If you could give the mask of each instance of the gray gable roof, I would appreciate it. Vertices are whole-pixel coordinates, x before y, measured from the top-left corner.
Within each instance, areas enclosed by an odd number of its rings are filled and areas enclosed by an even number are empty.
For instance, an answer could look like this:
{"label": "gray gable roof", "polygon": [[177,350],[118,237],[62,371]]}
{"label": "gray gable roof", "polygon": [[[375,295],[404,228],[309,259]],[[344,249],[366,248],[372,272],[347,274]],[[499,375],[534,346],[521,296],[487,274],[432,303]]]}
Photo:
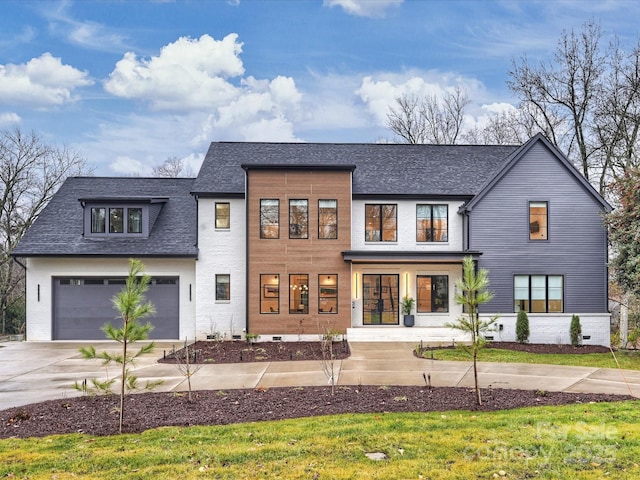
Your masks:
{"label": "gray gable roof", "polygon": [[[190,193],[194,179],[107,177],[71,177],[66,180],[24,236],[14,251],[13,256],[69,256],[84,255],[107,256],[156,256],[197,257],[196,238],[196,201]],[[162,206],[147,238],[122,237],[88,238],[83,237],[83,210],[80,199],[106,199],[116,201],[150,199],[164,197]]]}
{"label": "gray gable roof", "polygon": [[353,175],[353,196],[446,196],[469,197],[474,195],[502,169],[518,146],[370,144],[292,143],[253,143],[213,142],[210,147],[193,187],[193,193],[203,196],[221,197],[230,196],[245,196],[245,174],[241,165],[272,165],[310,167],[327,166],[356,166]]}
{"label": "gray gable roof", "polygon": [[566,169],[570,175],[572,175],[595,200],[602,205],[605,211],[610,212],[613,208],[583,176],[561,151],[550,142],[542,133],[538,133],[512,153],[503,167],[481,188],[476,196],[461,208],[461,211],[471,211],[482,199],[531,148],[535,143],[540,143],[546,147]]}

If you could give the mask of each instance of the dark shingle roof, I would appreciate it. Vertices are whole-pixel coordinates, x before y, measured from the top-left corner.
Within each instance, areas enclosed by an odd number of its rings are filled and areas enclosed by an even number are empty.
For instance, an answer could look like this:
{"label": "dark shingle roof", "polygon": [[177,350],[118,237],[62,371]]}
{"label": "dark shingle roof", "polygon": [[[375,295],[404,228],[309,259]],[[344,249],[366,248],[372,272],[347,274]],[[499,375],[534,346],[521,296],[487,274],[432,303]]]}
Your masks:
{"label": "dark shingle roof", "polygon": [[448,196],[474,196],[505,165],[510,155],[517,150],[518,146],[372,144],[258,143],[215,142],[211,144],[193,188],[194,193],[202,195],[219,196],[244,194],[245,174],[240,165],[284,165],[299,166],[336,165],[355,165],[353,176],[353,196],[377,195]]}
{"label": "dark shingle roof", "polygon": [[[196,239],[196,201],[190,193],[195,179],[144,178],[110,177],[73,177],[67,179],[13,251],[14,256],[61,255],[137,256],[197,256]],[[95,198],[123,199],[159,198],[167,198],[147,238],[113,238],[91,239],[83,237],[83,209],[79,199]]]}

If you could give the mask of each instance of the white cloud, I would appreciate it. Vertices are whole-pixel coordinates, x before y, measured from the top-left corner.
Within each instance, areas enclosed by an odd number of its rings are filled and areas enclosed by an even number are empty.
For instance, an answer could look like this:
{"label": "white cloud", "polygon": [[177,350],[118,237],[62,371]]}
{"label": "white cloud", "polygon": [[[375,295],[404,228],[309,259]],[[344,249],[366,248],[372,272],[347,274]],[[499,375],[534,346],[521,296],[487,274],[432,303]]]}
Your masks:
{"label": "white cloud", "polygon": [[346,12],[349,14],[357,16],[375,18],[380,18],[385,16],[388,9],[392,7],[396,7],[402,4],[404,0],[324,0],[322,5],[330,7],[339,6]]}
{"label": "white cloud", "polygon": [[117,175],[136,175],[145,176],[149,174],[150,170],[144,163],[136,159],[126,156],[118,156],[109,166],[112,172]]}
{"label": "white cloud", "polygon": [[65,0],[58,2],[44,2],[40,10],[49,23],[49,29],[51,32],[64,37],[71,43],[87,49],[119,53],[130,48],[128,45],[128,37],[114,29],[109,28],[100,23],[88,21],[80,21],[75,19],[68,11],[72,3]]}
{"label": "white cloud", "polygon": [[206,34],[195,40],[183,37],[161,49],[159,55],[146,59],[138,59],[135,53],[129,52],[118,63],[105,84],[105,89],[113,95],[124,98],[144,100],[156,112],[168,111],[176,118],[191,122],[189,145],[197,144],[214,139],[252,141],[268,140],[275,141],[297,141],[292,123],[300,117],[302,96],[291,77],[278,76],[273,79],[258,79],[252,76],[244,78],[244,67],[239,56],[242,50],[237,34],[233,33],[218,41]]}
{"label": "white cloud", "polygon": [[93,81],[88,78],[88,73],[67,65],[63,65],[60,58],[54,57],[49,53],[44,53],[40,57],[32,59],[25,64],[16,65],[12,64],[0,65],[0,101],[9,104],[25,104],[37,107],[45,107],[53,105],[59,105],[77,100],[73,93],[76,88],[92,85]]}
{"label": "white cloud", "polygon": [[460,87],[467,92],[470,99],[475,100],[483,96],[484,86],[476,79],[461,76],[454,73],[445,73],[433,70],[424,72],[416,71],[409,71],[401,74],[389,73],[375,74],[376,79],[372,76],[364,77],[360,86],[355,92],[366,106],[368,111],[378,125],[385,125],[389,107],[394,106],[396,97],[403,95],[413,95],[418,97],[433,96],[440,98],[447,93],[452,93],[456,87]]}
{"label": "white cloud", "polygon": [[149,59],[138,59],[135,53],[129,52],[117,63],[115,68],[105,83],[105,89],[113,95],[124,98],[147,100],[156,110],[207,110],[227,103],[239,94],[236,87],[229,82],[228,78],[240,76],[245,72],[239,56],[242,50],[242,44],[237,42],[238,35],[233,33],[218,41],[207,35],[203,35],[198,39],[183,37],[161,49],[160,54]]}
{"label": "white cloud", "polygon": [[21,122],[21,117],[17,114],[13,112],[0,112],[0,127],[17,124]]}

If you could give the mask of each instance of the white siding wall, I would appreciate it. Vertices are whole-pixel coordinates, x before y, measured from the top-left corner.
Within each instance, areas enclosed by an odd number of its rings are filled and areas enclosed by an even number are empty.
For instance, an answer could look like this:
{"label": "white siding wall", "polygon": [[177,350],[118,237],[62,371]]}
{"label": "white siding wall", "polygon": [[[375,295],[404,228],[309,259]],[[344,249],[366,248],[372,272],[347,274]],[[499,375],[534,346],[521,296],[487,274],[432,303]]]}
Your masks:
{"label": "white siding wall", "polygon": [[[530,334],[529,343],[562,344],[571,344],[570,327],[572,314],[542,314],[528,313]],[[582,335],[591,337],[582,341],[583,345],[597,345],[610,346],[609,332],[610,314],[578,313],[582,329]],[[494,336],[494,341],[516,341],[516,314],[501,314],[496,321],[496,331],[490,334]],[[489,315],[482,315],[483,319]],[[498,328],[502,324],[502,331]]]}
{"label": "white siding wall", "polygon": [[[365,265],[354,264],[352,268],[352,319],[352,327],[363,326],[362,274],[399,274],[399,292],[400,300],[407,294],[415,299],[417,298],[416,289],[416,276],[421,275],[447,275],[449,279],[449,313],[417,313],[414,307],[415,327],[444,327],[446,323],[454,322],[462,313],[462,307],[454,302],[455,283],[461,278],[461,265],[425,265],[403,264]],[[403,316],[399,307],[399,326],[403,328]]]}
{"label": "white siding wall", "polygon": [[[386,201],[370,200],[353,200],[352,205],[352,250],[361,250],[436,251],[461,251],[463,247],[463,229],[462,216],[457,213],[463,202],[459,201],[409,201],[405,200],[399,201],[390,200]],[[416,243],[416,206],[418,204],[448,204],[448,242],[438,242]],[[365,242],[365,204],[397,204],[397,242]]]}
{"label": "white siding wall", "polygon": [[[125,276],[128,272],[128,259],[124,258],[102,259],[80,258],[48,258],[32,257],[27,259],[27,283],[26,287],[27,303],[27,340],[32,341],[50,341],[52,337],[52,277],[61,276]],[[172,259],[142,258],[145,267],[144,272],[151,276],[179,276],[180,316],[180,338],[189,337],[193,338],[195,329],[195,298],[193,290],[195,286],[195,259]],[[189,294],[190,285],[192,290],[192,297],[190,301]],[[38,301],[38,284],[40,288],[40,298]]]}
{"label": "white siding wall", "polygon": [[[196,263],[196,333],[197,339],[203,339],[214,331],[229,337],[234,334],[242,334],[246,324],[246,216],[244,199],[215,199],[199,198],[198,203],[198,237],[199,257]],[[230,229],[215,229],[215,202],[230,202]],[[215,301],[215,274],[229,274],[231,301]]]}

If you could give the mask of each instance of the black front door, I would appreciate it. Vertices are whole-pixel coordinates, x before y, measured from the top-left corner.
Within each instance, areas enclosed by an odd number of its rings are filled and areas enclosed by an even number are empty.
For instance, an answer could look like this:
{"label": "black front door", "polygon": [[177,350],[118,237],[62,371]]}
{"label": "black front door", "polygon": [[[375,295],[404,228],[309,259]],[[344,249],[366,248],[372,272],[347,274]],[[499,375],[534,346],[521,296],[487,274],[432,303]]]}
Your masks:
{"label": "black front door", "polygon": [[363,325],[399,325],[399,275],[395,274],[363,274]]}

